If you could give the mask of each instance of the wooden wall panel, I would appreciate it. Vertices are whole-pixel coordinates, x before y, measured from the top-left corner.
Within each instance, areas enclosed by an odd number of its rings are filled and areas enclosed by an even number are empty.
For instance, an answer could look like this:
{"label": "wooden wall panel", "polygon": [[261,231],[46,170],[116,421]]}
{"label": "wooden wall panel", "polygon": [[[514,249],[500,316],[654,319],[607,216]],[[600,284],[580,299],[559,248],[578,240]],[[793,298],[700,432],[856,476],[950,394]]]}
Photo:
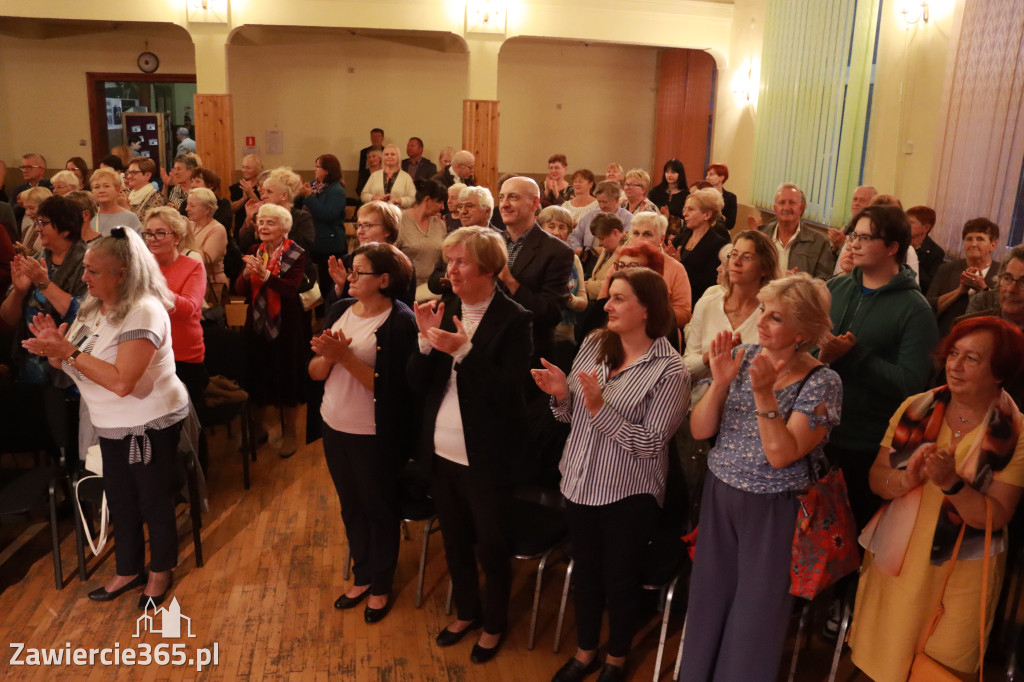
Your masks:
{"label": "wooden wall panel", "polygon": [[499,135],[499,102],[494,100],[463,100],[463,129],[462,148],[472,152],[476,158],[475,175],[477,184],[489,188],[497,201],[498,190],[497,183],[497,170]]}
{"label": "wooden wall panel", "polygon": [[683,163],[688,184],[703,178],[708,152],[710,118],[713,112],[712,105],[716,66],[713,58],[705,52],[689,49],[663,50],[659,56],[658,92],[656,113],[654,162],[652,169],[652,185],[660,183],[664,164],[669,158],[679,158]]}
{"label": "wooden wall panel", "polygon": [[229,198],[229,185],[233,182],[235,165],[232,101],[232,95],[208,95],[196,93],[194,97],[195,125],[197,152],[201,159],[204,167],[214,170],[221,177],[220,197]]}

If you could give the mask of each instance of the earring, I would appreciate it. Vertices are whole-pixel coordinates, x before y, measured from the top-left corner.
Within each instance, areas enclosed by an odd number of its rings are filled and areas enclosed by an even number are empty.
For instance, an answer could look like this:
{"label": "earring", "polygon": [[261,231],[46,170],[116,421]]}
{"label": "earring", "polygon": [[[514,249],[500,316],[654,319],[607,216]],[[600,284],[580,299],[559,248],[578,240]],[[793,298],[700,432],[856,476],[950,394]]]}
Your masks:
{"label": "earring", "polygon": [[802,342],[797,342],[794,349],[796,351],[794,352],[799,352],[802,344]]}

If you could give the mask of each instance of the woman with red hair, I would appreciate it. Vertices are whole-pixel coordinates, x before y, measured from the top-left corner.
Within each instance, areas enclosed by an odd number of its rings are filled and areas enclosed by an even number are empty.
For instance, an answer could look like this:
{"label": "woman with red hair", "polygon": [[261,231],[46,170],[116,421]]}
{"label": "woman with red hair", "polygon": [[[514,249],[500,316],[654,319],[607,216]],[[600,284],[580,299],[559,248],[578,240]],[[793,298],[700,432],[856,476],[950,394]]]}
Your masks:
{"label": "woman with red hair", "polygon": [[[987,581],[986,633],[990,629],[1003,577],[1007,539],[1004,530],[1012,518],[1024,487],[1024,417],[1002,386],[1024,367],[1024,334],[1012,324],[994,317],[977,317],[957,323],[941,345],[937,355],[945,362],[947,384],[905,400],[893,416],[868,479],[873,492],[889,501],[868,525],[860,539],[867,549],[860,578],[850,642],[853,662],[872,679],[882,682],[907,679],[919,641],[925,639],[924,653],[941,665],[968,677],[980,668],[979,606],[982,587]],[[987,507],[991,508],[991,561],[985,561]],[[943,613],[929,635],[924,634],[940,599]],[[959,551],[953,560],[954,546],[959,542]]]}
{"label": "woman with red hair", "polygon": [[724,202],[724,207],[722,210],[722,214],[725,219],[725,226],[726,230],[731,231],[735,225],[737,214],[737,198],[735,194],[724,189],[724,182],[728,181],[729,173],[728,167],[724,164],[715,163],[708,166],[705,179],[713,188],[718,190],[722,195]]}

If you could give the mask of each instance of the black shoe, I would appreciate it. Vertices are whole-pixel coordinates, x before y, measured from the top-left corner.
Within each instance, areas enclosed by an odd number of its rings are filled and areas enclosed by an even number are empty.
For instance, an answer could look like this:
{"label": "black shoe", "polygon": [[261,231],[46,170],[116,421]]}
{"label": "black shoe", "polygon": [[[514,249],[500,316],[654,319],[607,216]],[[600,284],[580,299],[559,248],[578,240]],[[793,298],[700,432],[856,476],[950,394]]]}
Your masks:
{"label": "black shoe", "polygon": [[379,609],[371,607],[367,605],[364,612],[364,621],[368,624],[374,624],[383,620],[390,610],[392,603],[390,596],[384,607]]}
{"label": "black shoe", "polygon": [[486,663],[495,657],[501,647],[505,637],[503,632],[494,647],[488,648],[483,647],[478,644],[474,644],[470,657],[471,662],[478,664],[482,664]]}
{"label": "black shoe", "polygon": [[597,682],[622,682],[626,679],[624,668],[616,665],[605,663],[597,680]]}
{"label": "black shoe", "polygon": [[479,629],[482,625],[481,619],[475,619],[466,628],[459,632],[455,632],[445,628],[436,637],[436,644],[440,647],[447,647],[458,644],[469,631]]}
{"label": "black shoe", "polygon": [[552,678],[552,682],[579,682],[592,673],[597,671],[601,664],[599,658],[595,655],[590,663],[584,664],[574,656],[569,659],[556,673]]}
{"label": "black shoe", "polygon": [[355,597],[349,597],[344,594],[339,597],[334,603],[334,608],[344,610],[353,608],[362,602],[369,595],[370,589],[368,588],[362,593]]}
{"label": "black shoe", "polygon": [[171,574],[170,579],[164,591],[159,595],[153,596],[147,595],[144,593],[139,597],[138,604],[138,608],[141,610],[147,610],[149,607],[149,603],[152,602],[153,608],[159,607],[166,599],[167,594],[173,586],[173,574]]}
{"label": "black shoe", "polygon": [[88,593],[88,598],[94,601],[101,602],[108,602],[113,600],[126,592],[145,585],[148,580],[147,572],[143,571],[136,576],[136,577],[126,584],[112,592],[107,592],[103,586]]}

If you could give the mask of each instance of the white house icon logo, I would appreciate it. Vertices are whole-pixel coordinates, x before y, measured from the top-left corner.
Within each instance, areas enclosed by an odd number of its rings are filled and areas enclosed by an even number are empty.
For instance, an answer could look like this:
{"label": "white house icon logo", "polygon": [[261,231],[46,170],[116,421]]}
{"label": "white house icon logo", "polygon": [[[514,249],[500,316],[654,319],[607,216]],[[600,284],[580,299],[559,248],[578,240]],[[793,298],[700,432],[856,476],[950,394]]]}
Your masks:
{"label": "white house icon logo", "polygon": [[[181,614],[180,606],[175,596],[171,602],[168,608],[157,608],[152,599],[148,600],[144,614],[137,619],[136,630],[133,637],[140,638],[146,632],[161,634],[163,638],[182,638],[182,621],[185,622],[186,636],[190,638],[196,637],[191,630],[191,619]],[[160,628],[155,627],[155,617],[160,615]],[[150,615],[150,606],[153,610]]]}

